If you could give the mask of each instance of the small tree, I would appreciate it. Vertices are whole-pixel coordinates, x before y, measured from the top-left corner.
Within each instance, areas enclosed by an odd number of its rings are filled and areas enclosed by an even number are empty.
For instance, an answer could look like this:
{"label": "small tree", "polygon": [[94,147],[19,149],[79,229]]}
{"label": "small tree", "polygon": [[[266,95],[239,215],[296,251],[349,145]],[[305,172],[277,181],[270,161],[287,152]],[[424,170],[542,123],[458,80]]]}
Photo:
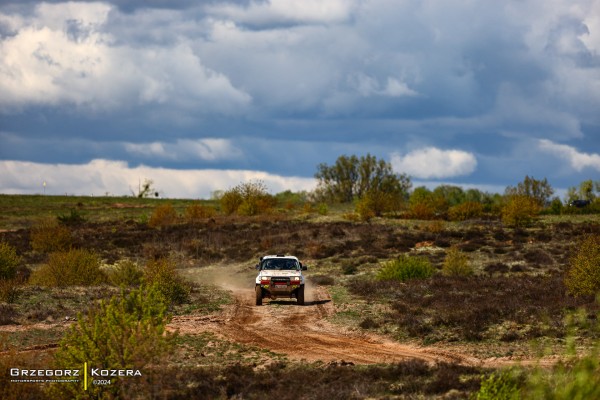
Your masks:
{"label": "small tree", "polygon": [[175,223],[177,219],[177,213],[174,208],[171,204],[164,204],[155,208],[152,214],[148,223],[149,227],[159,227],[171,225]]}
{"label": "small tree", "polygon": [[70,229],[55,222],[45,221],[33,227],[30,232],[30,243],[33,250],[40,252],[47,252],[62,251],[66,250],[72,246],[73,240]]}
{"label": "small tree", "polygon": [[449,219],[453,221],[462,221],[475,218],[479,218],[483,213],[483,206],[481,203],[468,201],[457,205],[450,208],[448,212]]}
{"label": "small tree", "polygon": [[146,265],[143,272],[143,279],[147,286],[155,286],[169,304],[181,304],[187,301],[189,297],[190,287],[178,273],[174,262],[167,258],[160,258],[158,259],[149,261]]}
{"label": "small tree", "polygon": [[539,214],[540,208],[539,201],[529,196],[521,195],[513,195],[508,197],[506,204],[502,207],[502,220],[506,225],[516,227],[521,227],[530,225],[535,217]]}
{"label": "small tree", "polygon": [[275,206],[277,201],[273,196],[269,194],[266,185],[261,181],[249,181],[251,182],[242,183],[224,193],[220,200],[221,208],[225,214],[229,215],[235,213],[249,216],[261,214],[269,211]]}
{"label": "small tree", "polygon": [[217,212],[215,208],[211,206],[207,206],[199,203],[194,203],[187,207],[185,211],[185,216],[187,221],[192,223],[196,223],[203,219],[211,218],[211,217],[215,216]]}
{"label": "small tree", "polygon": [[574,296],[589,295],[594,295],[600,291],[600,234],[587,236],[581,243],[575,254],[570,261],[570,266],[565,279],[565,283],[569,292]]}
{"label": "small tree", "polygon": [[505,194],[511,196],[526,196],[535,199],[539,206],[542,207],[546,205],[554,192],[554,190],[548,182],[546,178],[542,180],[538,180],[532,177],[526,176],[522,182],[518,183],[517,187],[510,186],[506,188]]}
{"label": "small tree", "polygon": [[144,182],[138,184],[138,189],[137,193],[130,188],[131,192],[133,196],[139,198],[158,197],[159,195],[158,191],[154,188],[154,184],[153,180],[148,179],[144,179]]}
{"label": "small tree", "polygon": [[17,254],[15,248],[4,242],[0,242],[0,279],[13,279],[16,275],[17,268],[20,262],[20,258]]}
{"label": "small tree", "polygon": [[367,154],[366,156],[358,157],[354,155],[350,156],[343,155],[338,158],[334,165],[330,166],[324,163],[319,164],[315,176],[318,180],[317,195],[321,201],[344,203],[350,203],[356,199],[360,199],[368,193],[382,192],[395,196],[401,200],[405,198],[411,185],[409,176],[402,174],[395,174],[392,169],[391,164],[383,160],[379,160],[374,156]]}
{"label": "small tree", "polygon": [[151,286],[135,290],[127,295],[118,296],[102,302],[97,306],[93,306],[85,316],[80,314],[76,324],[71,326],[55,355],[55,365],[57,369],[71,369],[82,366],[86,363],[91,368],[111,370],[128,369],[140,370],[142,376],[126,377],[110,377],[111,385],[88,385],[86,392],[82,390],[83,380],[80,385],[59,383],[52,386],[49,391],[53,398],[138,398],[143,387],[148,385],[148,375],[152,374],[153,369],[144,369],[149,365],[158,365],[163,356],[167,354],[172,344],[173,335],[168,334],[165,329],[168,320],[164,298],[155,287]]}
{"label": "small tree", "polygon": [[467,255],[455,247],[451,247],[448,251],[444,260],[443,264],[442,271],[445,275],[454,276],[469,276],[473,274],[473,268],[468,259]]}

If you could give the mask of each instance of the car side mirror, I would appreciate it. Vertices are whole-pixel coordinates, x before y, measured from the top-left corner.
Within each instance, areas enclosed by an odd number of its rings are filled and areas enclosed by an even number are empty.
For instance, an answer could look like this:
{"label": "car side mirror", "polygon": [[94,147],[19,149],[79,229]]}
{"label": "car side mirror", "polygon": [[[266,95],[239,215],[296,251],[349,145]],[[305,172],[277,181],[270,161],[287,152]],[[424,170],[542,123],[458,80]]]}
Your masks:
{"label": "car side mirror", "polygon": [[308,266],[303,266],[300,268],[304,271],[308,270]]}

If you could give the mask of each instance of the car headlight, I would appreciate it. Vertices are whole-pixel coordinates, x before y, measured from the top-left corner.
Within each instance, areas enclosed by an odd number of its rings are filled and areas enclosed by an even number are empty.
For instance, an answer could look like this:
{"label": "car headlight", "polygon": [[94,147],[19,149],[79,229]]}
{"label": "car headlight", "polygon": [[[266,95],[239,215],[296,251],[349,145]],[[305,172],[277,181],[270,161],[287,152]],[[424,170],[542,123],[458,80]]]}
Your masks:
{"label": "car headlight", "polygon": [[291,277],[291,281],[298,282],[300,281],[300,277],[296,276],[295,277]]}
{"label": "car headlight", "polygon": [[270,277],[266,276],[261,276],[260,278],[261,282],[268,282],[270,281]]}

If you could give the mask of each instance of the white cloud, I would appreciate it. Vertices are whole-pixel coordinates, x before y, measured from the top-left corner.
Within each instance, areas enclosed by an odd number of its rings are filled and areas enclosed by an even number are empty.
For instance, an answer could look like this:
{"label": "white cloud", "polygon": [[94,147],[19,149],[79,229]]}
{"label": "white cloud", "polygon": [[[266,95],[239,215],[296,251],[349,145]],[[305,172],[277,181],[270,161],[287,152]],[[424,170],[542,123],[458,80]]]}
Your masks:
{"label": "white cloud", "polygon": [[[21,26],[10,26],[17,32],[0,40],[0,90],[3,94],[0,100],[0,110],[12,109],[29,105],[58,105],[67,104],[90,109],[115,110],[149,104],[167,104],[202,114],[217,112],[228,114],[238,112],[251,102],[250,95],[234,87],[226,76],[205,66],[193,52],[190,43],[183,39],[171,46],[163,47],[157,45],[139,46],[134,43],[119,42],[114,35],[106,31],[106,23],[111,7],[102,3],[64,3],[52,5],[44,3],[36,7],[35,16],[30,20],[21,20]],[[12,24],[16,25],[19,21],[13,17]]]}
{"label": "white cloud", "polygon": [[577,151],[575,148],[567,145],[558,144],[546,139],[539,140],[539,148],[544,151],[555,155],[569,162],[570,166],[576,170],[581,171],[585,168],[592,168],[600,171],[600,154],[592,153],[585,153]]}
{"label": "white cloud", "polygon": [[354,1],[350,0],[304,0],[300,1],[294,0],[270,0],[268,1],[252,1],[249,5],[219,4],[208,7],[208,10],[215,15],[231,19],[237,22],[253,24],[255,25],[290,23],[325,23],[340,22],[348,19],[354,6]]}
{"label": "white cloud", "polygon": [[61,164],[47,164],[17,161],[0,161],[0,185],[3,194],[32,194],[41,193],[43,189],[42,184],[46,181],[46,194],[103,195],[107,193],[114,195],[130,195],[132,188],[137,188],[139,180],[150,179],[154,182],[154,186],[163,196],[171,198],[208,198],[214,190],[226,190],[242,182],[253,180],[262,180],[273,194],[287,190],[298,191],[315,189],[316,181],[310,178],[280,176],[259,171],[239,170],[181,170],[141,166],[130,168],[124,161],[94,160],[86,164],[73,165]]}
{"label": "white cloud", "polygon": [[471,174],[475,170],[477,163],[475,156],[471,153],[459,150],[444,150],[433,147],[428,147],[412,151],[403,156],[397,153],[392,154],[391,163],[394,170],[400,173],[405,173],[413,177],[422,179],[441,178],[446,178]]}
{"label": "white cloud", "polygon": [[158,142],[146,143],[124,143],[125,149],[130,153],[143,156],[147,158],[155,158],[180,161],[193,160],[213,161],[237,159],[243,156],[243,152],[235,146],[227,139],[208,138],[199,140],[179,139],[173,143]]}
{"label": "white cloud", "polygon": [[348,82],[361,96],[366,97],[377,95],[393,97],[410,96],[414,96],[418,94],[417,92],[409,88],[405,82],[402,82],[397,79],[389,76],[385,85],[380,84],[376,78],[367,75],[363,73],[359,73],[354,75],[349,75]]}

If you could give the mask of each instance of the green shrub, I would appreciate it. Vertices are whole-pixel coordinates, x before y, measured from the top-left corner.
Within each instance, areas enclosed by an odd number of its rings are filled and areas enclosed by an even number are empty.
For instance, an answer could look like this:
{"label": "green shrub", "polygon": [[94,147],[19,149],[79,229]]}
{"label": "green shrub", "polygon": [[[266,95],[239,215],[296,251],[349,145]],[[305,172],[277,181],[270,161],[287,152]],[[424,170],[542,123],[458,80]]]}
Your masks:
{"label": "green shrub", "polygon": [[518,382],[512,371],[508,370],[492,373],[487,378],[483,377],[481,383],[480,389],[473,398],[477,400],[517,400],[521,398]]}
{"label": "green shrub", "polygon": [[19,279],[13,278],[8,279],[6,278],[0,278],[0,302],[11,303],[15,302],[19,294],[19,288],[21,283]]}
{"label": "green shrub", "polygon": [[171,260],[167,258],[160,258],[158,259],[149,261],[146,265],[144,271],[144,282],[148,285],[156,286],[160,292],[170,304],[182,304],[189,300],[190,286],[181,278],[177,272],[175,263]]}
{"label": "green shrub", "polygon": [[538,202],[535,198],[523,195],[513,195],[508,197],[508,199],[501,212],[503,223],[508,226],[519,227],[529,226],[540,211],[540,207]]}
{"label": "green shrub", "polygon": [[108,277],[111,284],[122,287],[135,287],[141,285],[143,277],[143,272],[139,266],[134,262],[130,260],[122,260],[116,264],[114,268],[109,272]]}
{"label": "green shrub", "polygon": [[204,219],[210,218],[216,215],[216,209],[213,207],[195,203],[187,207],[185,211],[185,217],[187,221],[192,223],[196,223]]}
{"label": "green shrub", "polygon": [[55,222],[42,222],[42,223],[32,228],[30,235],[30,243],[33,250],[40,252],[49,252],[62,251],[66,250],[72,246],[73,240],[70,229],[63,225],[59,225]]}
{"label": "green shrub", "polygon": [[563,205],[562,201],[558,198],[554,198],[551,202],[549,207],[548,208],[547,213],[555,215],[559,215],[563,213]]}
{"label": "green shrub", "polygon": [[409,206],[409,212],[410,218],[421,220],[430,220],[435,218],[435,208],[428,204],[422,203],[414,203]]}
{"label": "green shrub", "polygon": [[[539,367],[530,375],[523,389],[524,399],[551,399],[555,400],[590,399],[600,399],[600,314],[596,314],[591,325],[589,311],[579,310],[580,311],[570,315],[567,321],[570,333],[566,337],[567,349],[564,357],[564,362],[559,363],[551,370]],[[581,326],[586,326],[591,332],[591,336],[595,338],[590,348],[582,354],[578,342]],[[600,302],[600,296],[596,299]]]}
{"label": "green shrub", "polygon": [[80,286],[91,286],[107,282],[106,276],[100,268],[100,259],[95,252],[84,249],[70,249],[72,250],[51,253],[49,257],[48,263],[32,273],[29,281],[32,284],[51,287]]}
{"label": "green shrub", "polygon": [[173,335],[168,334],[165,329],[168,320],[164,298],[154,286],[136,289],[127,295],[116,296],[90,309],[87,315],[79,315],[76,324],[72,325],[63,339],[55,356],[55,368],[63,369],[81,368],[87,362],[88,368],[109,369],[127,369],[140,370],[142,376],[126,377],[105,377],[111,381],[111,385],[94,385],[88,380],[87,391],[83,391],[83,379],[78,383],[59,383],[51,386],[49,392],[53,398],[140,398],[140,391],[147,387],[153,373],[161,373],[160,362],[172,346]]}
{"label": "green shrub", "polygon": [[84,222],[85,222],[85,218],[81,215],[79,211],[75,209],[71,209],[69,214],[67,215],[61,215],[57,216],[58,221],[62,224],[65,225],[78,225]]}
{"label": "green shrub", "polygon": [[221,210],[228,215],[235,213],[242,215],[251,216],[266,213],[276,206],[277,202],[276,198],[268,193],[266,185],[261,181],[252,181],[250,182],[242,183],[224,193],[220,200]]}
{"label": "green shrub", "polygon": [[329,212],[329,208],[326,203],[319,203],[317,206],[317,213],[320,215],[327,215]]}
{"label": "green shrub", "polygon": [[402,203],[402,197],[397,193],[392,193],[376,190],[370,190],[361,197],[357,203],[356,211],[361,217],[362,221],[367,221],[376,216],[381,216],[386,212],[396,211],[399,210]]}
{"label": "green shrub", "polygon": [[368,197],[363,197],[357,202],[356,207],[356,212],[359,216],[361,221],[369,221],[377,215],[373,209],[373,205]]}
{"label": "green shrub", "polygon": [[433,275],[434,271],[428,259],[403,255],[396,259],[385,263],[384,263],[377,275],[377,279],[382,280],[393,280],[404,281],[410,279],[424,279]]}
{"label": "green shrub", "polygon": [[600,235],[597,234],[588,236],[581,242],[577,251],[570,261],[570,267],[565,278],[565,284],[568,290],[571,294],[576,296],[585,295],[592,295],[600,291]]}
{"label": "green shrub", "polygon": [[455,247],[451,247],[448,251],[444,260],[443,264],[442,271],[445,275],[454,276],[468,276],[472,275],[474,271],[472,266],[469,262],[467,255]]}
{"label": "green shrub", "polygon": [[171,204],[164,204],[155,208],[149,220],[148,225],[151,227],[161,227],[165,226],[172,225],[176,222],[177,218],[177,213]]}
{"label": "green shrub", "polygon": [[220,199],[220,203],[221,209],[224,214],[229,215],[236,213],[238,209],[243,202],[243,198],[240,192],[233,189],[225,192]]}
{"label": "green shrub", "polygon": [[465,202],[454,206],[449,209],[448,214],[449,219],[453,221],[462,221],[481,217],[483,213],[483,205],[478,202]]}
{"label": "green shrub", "polygon": [[17,254],[15,248],[4,242],[0,242],[0,279],[13,279],[16,275],[17,268],[20,262],[20,258]]}
{"label": "green shrub", "polygon": [[551,399],[555,400],[590,399],[600,399],[600,354],[596,351],[591,354],[575,360],[573,365],[568,368],[562,365],[556,368],[549,374],[544,371],[539,371],[530,378],[525,393],[524,399]]}

